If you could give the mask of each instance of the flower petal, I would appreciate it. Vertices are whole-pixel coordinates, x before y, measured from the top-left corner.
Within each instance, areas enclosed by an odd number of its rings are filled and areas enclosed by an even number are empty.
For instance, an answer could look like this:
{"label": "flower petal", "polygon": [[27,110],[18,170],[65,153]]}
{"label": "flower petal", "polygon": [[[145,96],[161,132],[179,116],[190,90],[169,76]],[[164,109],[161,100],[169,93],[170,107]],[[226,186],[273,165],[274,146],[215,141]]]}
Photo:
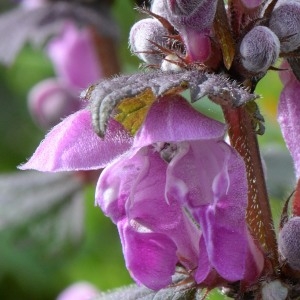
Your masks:
{"label": "flower petal", "polygon": [[295,169],[297,178],[300,178],[300,147],[299,143],[300,129],[299,114],[300,116],[300,82],[295,80],[290,80],[286,85],[283,90],[281,94],[280,99],[278,110],[278,121],[280,125],[284,139],[294,161]]}
{"label": "flower petal", "polygon": [[172,275],[174,274],[177,261],[176,250],[176,246],[172,240],[167,235],[153,232],[138,232],[124,220],[118,223],[118,227],[122,241],[123,251],[125,257],[126,265],[132,276],[137,282],[142,284],[153,290],[158,290],[172,283]]}
{"label": "flower petal", "polygon": [[160,142],[176,142],[192,140],[198,140],[217,139],[223,137],[225,130],[224,124],[207,117],[195,110],[183,97],[178,95],[174,96],[165,96],[157,100],[152,106],[143,125],[136,135],[134,142],[134,147],[141,147]]}
{"label": "flower petal", "polygon": [[154,232],[166,234],[170,238],[171,238],[178,248],[177,255],[183,265],[190,269],[194,269],[197,264],[198,248],[198,243],[200,236],[200,230],[196,227],[191,218],[185,212],[180,202],[176,199],[169,197],[167,202],[165,196],[166,176],[167,164],[160,156],[157,152],[154,152],[151,148],[143,155],[147,155],[147,172],[142,172],[143,176],[139,176],[135,183],[132,193],[128,202],[127,209],[128,213],[127,215],[130,220],[135,220],[147,228]]}
{"label": "flower petal", "polygon": [[209,259],[205,242],[202,235],[201,239],[200,237],[199,248],[200,256],[199,254],[198,266],[195,275],[195,279],[197,283],[200,283],[207,279],[208,275],[211,273],[212,269]]}
{"label": "flower petal", "polygon": [[246,263],[245,269],[244,278],[245,281],[250,283],[255,282],[262,271],[264,267],[264,256],[263,252],[259,249],[250,233],[248,232],[248,245]]}
{"label": "flower petal", "polygon": [[[224,142],[211,140],[213,141],[195,141],[179,145],[179,150],[177,154],[170,163],[168,168],[167,191],[167,195],[171,195],[188,205],[196,220],[200,225],[206,247],[206,252],[200,253],[199,262],[207,260],[202,256],[208,255],[211,266],[224,278],[231,281],[242,279],[244,274],[246,261],[246,255],[248,246],[247,241],[247,235],[245,215],[247,204],[247,183],[245,166],[243,161],[236,151]],[[198,278],[206,279],[204,277],[197,274]],[[201,269],[204,265],[200,263]],[[210,271],[206,270],[205,274]]]}
{"label": "flower petal", "polygon": [[232,281],[243,279],[246,263],[246,257],[248,249],[248,238],[246,218],[247,196],[247,183],[245,166],[243,161],[235,151],[227,146],[225,149],[224,163],[223,167],[217,175],[213,183],[213,202],[207,206],[203,206],[199,208],[199,221],[203,234],[211,264],[222,277],[227,280]]}
{"label": "flower petal", "polygon": [[167,186],[168,194],[180,199],[191,207],[198,207],[202,205],[210,204],[213,198],[212,183],[215,178],[222,168],[224,161],[224,152],[219,143],[225,144],[225,142],[213,141],[195,141],[188,143],[184,143],[178,144],[178,152],[169,165]]}
{"label": "flower petal", "polygon": [[131,139],[119,123],[113,120],[109,122],[108,132],[105,137],[105,140],[101,140],[94,132],[92,128],[90,112],[86,110],[81,110],[69,116],[51,130],[44,139],[28,162],[18,167],[21,169],[35,169],[41,171],[53,171],[51,172],[62,171],[85,170],[98,169],[104,167],[115,158],[130,148],[131,144]]}
{"label": "flower petal", "polygon": [[99,178],[96,189],[96,203],[100,206],[104,213],[112,219],[112,221],[116,223],[126,215],[125,206],[131,196],[135,197],[133,188],[140,176],[148,172],[149,165],[148,160],[146,155],[144,155],[145,150],[140,150],[136,155],[131,151],[127,152],[104,169]]}
{"label": "flower petal", "polygon": [[105,214],[109,216],[116,223],[125,217],[129,220],[133,220],[153,232],[164,234],[171,238],[178,248],[177,255],[189,269],[193,269],[197,265],[198,245],[200,234],[200,230],[195,226],[190,217],[186,215],[179,202],[175,199],[170,198],[168,203],[165,198],[165,191],[167,163],[161,158],[158,152],[154,152],[152,147],[141,149],[133,155],[130,151],[121,157],[105,169],[100,176],[96,191],[96,200],[101,207]]}

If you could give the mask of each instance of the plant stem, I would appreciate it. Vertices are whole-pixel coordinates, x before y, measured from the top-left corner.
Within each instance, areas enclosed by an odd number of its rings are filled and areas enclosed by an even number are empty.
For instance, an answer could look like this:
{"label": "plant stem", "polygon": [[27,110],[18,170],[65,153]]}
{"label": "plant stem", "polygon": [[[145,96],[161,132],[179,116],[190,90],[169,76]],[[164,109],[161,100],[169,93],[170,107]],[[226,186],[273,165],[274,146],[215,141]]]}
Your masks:
{"label": "plant stem", "polygon": [[236,149],[243,158],[245,162],[247,172],[248,188],[248,195],[247,220],[251,232],[254,238],[258,240],[270,261],[272,266],[272,269],[276,271],[278,267],[277,244],[269,201],[266,186],[257,139],[253,117],[247,110],[247,106],[243,106],[235,109],[226,107],[223,107],[224,116],[228,125],[228,131],[232,146]]}
{"label": "plant stem", "polygon": [[108,78],[119,73],[120,71],[120,67],[116,46],[116,41],[114,41],[111,37],[107,37],[100,35],[94,28],[90,28],[92,34],[94,45],[98,59],[100,68],[101,68],[103,77]]}

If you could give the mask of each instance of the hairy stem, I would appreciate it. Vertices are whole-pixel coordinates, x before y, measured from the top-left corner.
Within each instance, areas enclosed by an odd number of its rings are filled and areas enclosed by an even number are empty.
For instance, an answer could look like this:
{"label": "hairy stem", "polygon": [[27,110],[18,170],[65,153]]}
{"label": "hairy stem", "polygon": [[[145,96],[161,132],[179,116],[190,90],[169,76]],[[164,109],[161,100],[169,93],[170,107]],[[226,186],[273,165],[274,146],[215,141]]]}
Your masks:
{"label": "hairy stem", "polygon": [[234,109],[223,107],[224,116],[228,125],[228,131],[232,146],[236,149],[243,158],[245,162],[247,172],[248,188],[248,197],[247,220],[252,234],[255,239],[259,241],[271,263],[273,271],[277,269],[278,265],[277,248],[277,244],[271,212],[261,160],[253,118],[251,114],[247,110],[246,106]]}

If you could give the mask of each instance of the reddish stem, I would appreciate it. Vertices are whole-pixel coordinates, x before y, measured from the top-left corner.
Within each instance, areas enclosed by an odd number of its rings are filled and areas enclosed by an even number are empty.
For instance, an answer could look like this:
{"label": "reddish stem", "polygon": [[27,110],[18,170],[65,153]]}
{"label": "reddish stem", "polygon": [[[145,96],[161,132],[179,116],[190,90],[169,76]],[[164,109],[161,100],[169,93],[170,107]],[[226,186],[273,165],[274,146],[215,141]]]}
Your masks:
{"label": "reddish stem", "polygon": [[223,108],[225,118],[228,125],[228,131],[232,146],[236,149],[243,158],[246,166],[248,183],[248,198],[247,219],[252,235],[260,243],[271,263],[272,269],[276,271],[278,266],[277,243],[266,186],[256,134],[252,117],[244,106],[236,109],[228,108]]}
{"label": "reddish stem", "polygon": [[107,78],[108,78],[119,73],[120,71],[120,67],[116,46],[116,41],[114,41],[111,37],[107,37],[100,35],[94,28],[90,28],[92,34],[94,45],[98,59],[100,67],[101,67],[103,76]]}
{"label": "reddish stem", "polygon": [[300,216],[300,180],[298,180],[295,192],[293,196],[292,205],[292,211],[293,215],[298,216]]}

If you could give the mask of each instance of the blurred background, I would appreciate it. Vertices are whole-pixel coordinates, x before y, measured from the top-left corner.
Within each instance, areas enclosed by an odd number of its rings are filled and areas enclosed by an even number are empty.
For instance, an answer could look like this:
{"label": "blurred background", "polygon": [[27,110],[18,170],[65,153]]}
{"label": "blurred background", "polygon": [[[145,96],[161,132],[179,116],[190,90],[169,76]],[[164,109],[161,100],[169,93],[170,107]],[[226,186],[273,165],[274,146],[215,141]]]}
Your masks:
{"label": "blurred background", "polygon": [[[39,127],[33,120],[28,109],[27,98],[30,89],[40,81],[53,76],[55,72],[52,63],[42,47],[36,47],[26,44],[11,65],[0,65],[0,189],[0,299],[31,299],[54,299],[67,286],[78,281],[87,281],[93,284],[100,290],[107,290],[132,282],[124,264],[119,237],[115,226],[94,204],[94,184],[80,181],[76,177],[69,174],[55,175],[31,172],[17,170],[17,166],[29,158],[45,135],[46,130]],[[262,114],[266,120],[266,134],[259,139],[267,168],[268,187],[272,198],[272,208],[277,223],[283,203],[291,192],[294,184],[292,164],[284,145],[276,119],[277,102],[282,86],[276,71],[272,71],[260,82],[257,91],[263,97],[258,101]],[[139,60],[130,53],[128,46],[128,35],[131,25],[143,16],[133,9],[136,5],[132,0],[115,0],[112,9],[112,15],[121,30],[117,48],[117,53],[120,63],[120,68],[123,73],[131,73],[138,70]],[[206,99],[196,104],[198,110],[221,119],[219,109]],[[0,6],[0,14],[17,6],[14,1],[2,0]],[[210,299],[225,299],[216,292]],[[59,191],[57,196],[53,191]],[[7,35],[12,35],[8,30]]]}

